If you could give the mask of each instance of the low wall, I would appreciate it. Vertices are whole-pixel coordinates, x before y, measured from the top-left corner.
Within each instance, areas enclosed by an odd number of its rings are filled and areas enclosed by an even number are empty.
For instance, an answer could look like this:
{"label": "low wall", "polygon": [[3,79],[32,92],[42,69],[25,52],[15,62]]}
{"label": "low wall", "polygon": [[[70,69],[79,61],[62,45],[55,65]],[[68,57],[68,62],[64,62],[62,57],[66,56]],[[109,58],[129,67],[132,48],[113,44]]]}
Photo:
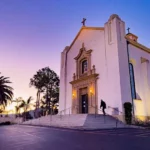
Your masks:
{"label": "low wall", "polygon": [[7,117],[0,117],[0,123],[9,121],[9,122],[17,124],[15,123],[22,123],[23,119],[21,118]]}

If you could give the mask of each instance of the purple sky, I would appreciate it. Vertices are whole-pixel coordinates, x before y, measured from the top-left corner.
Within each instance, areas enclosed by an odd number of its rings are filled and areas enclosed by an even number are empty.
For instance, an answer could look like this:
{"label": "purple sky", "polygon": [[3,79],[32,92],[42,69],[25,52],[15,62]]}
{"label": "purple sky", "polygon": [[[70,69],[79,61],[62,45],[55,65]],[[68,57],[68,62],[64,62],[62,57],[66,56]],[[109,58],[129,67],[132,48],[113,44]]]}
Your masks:
{"label": "purple sky", "polygon": [[81,27],[81,21],[83,17],[87,17],[87,26],[95,26],[99,27],[103,26],[111,14],[116,13],[126,22],[126,27],[131,27],[131,32],[139,36],[139,41],[145,45],[150,47],[150,16],[149,18],[150,10],[150,2],[146,0],[141,1],[139,0],[71,0],[0,0],[0,71],[4,76],[8,76],[13,83],[15,98],[20,96],[26,99],[29,96],[35,96],[35,91],[33,88],[29,88],[29,81],[31,77],[35,74],[37,70],[42,68],[48,66],[59,74],[60,66],[60,53],[66,45],[70,45],[72,41]]}

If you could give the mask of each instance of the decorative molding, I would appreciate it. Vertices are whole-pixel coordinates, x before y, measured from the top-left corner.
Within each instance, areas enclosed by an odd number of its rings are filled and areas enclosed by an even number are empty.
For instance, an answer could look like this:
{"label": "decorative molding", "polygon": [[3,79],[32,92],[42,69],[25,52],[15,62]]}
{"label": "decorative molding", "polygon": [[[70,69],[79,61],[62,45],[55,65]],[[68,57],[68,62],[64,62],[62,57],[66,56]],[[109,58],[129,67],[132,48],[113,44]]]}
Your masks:
{"label": "decorative molding", "polygon": [[[91,49],[87,51],[86,51],[85,47],[82,47],[79,52],[79,54],[73,59],[77,60],[81,57],[82,53],[84,53],[83,56],[85,53],[85,57],[90,54],[91,54],[92,50]],[[84,44],[83,42],[82,46]]]}
{"label": "decorative molding", "polygon": [[149,64],[149,60],[145,58],[141,57],[141,63],[148,62]]}
{"label": "decorative molding", "polygon": [[[88,75],[91,70],[91,56],[92,50],[88,50],[87,52],[85,46],[84,48],[84,43],[82,43],[82,47],[79,52],[77,56],[74,58],[76,61],[76,74],[77,78]],[[82,72],[82,62],[85,60],[87,60],[87,73],[86,71],[83,75]]]}
{"label": "decorative molding", "polygon": [[136,35],[132,33],[129,33],[125,35],[129,37],[131,35],[135,37],[136,38],[138,38],[138,36],[136,36]]}
{"label": "decorative molding", "polygon": [[70,84],[73,84],[71,85],[81,83],[82,81],[86,81],[86,79],[89,83],[89,81],[93,81],[93,79],[98,79],[96,78],[100,75],[98,74],[94,73],[96,74],[90,74],[92,75],[82,77],[78,79],[71,81]]}
{"label": "decorative molding", "polygon": [[76,109],[72,109],[73,114],[82,113],[81,110],[81,104],[82,106],[81,99],[81,95],[83,94],[87,94],[88,98],[88,113],[94,113],[95,111],[94,107],[91,107],[92,105],[96,107],[98,103],[98,100],[96,94],[97,96],[97,89],[96,85],[99,74],[95,74],[97,73],[93,74],[92,74],[88,76],[85,76],[83,77],[70,82],[71,85],[72,83],[72,90],[75,94],[76,93],[74,98],[72,98],[72,104],[75,105],[79,106],[78,112]]}
{"label": "decorative molding", "polygon": [[[90,107],[93,102],[95,107],[96,107],[98,102],[96,94],[97,94],[97,86],[96,88],[97,81],[99,74],[96,73],[95,65],[94,64],[91,69],[91,55],[92,50],[88,50],[87,52],[84,46],[84,43],[83,43],[78,55],[75,57],[76,63],[76,73],[73,74],[73,79],[70,83],[72,86],[72,92],[75,93],[76,93],[76,98],[73,98],[72,100],[72,104],[75,104],[79,106],[79,110],[72,109],[72,112],[75,113],[80,113],[81,111],[81,96],[83,93],[80,92],[84,90],[84,94],[86,94],[88,95],[88,105],[89,103],[88,110],[89,112],[87,113],[94,113],[95,111],[95,109],[91,107]],[[83,74],[81,74],[81,68],[83,59],[88,61],[87,71]],[[91,95],[92,93],[92,97]]]}

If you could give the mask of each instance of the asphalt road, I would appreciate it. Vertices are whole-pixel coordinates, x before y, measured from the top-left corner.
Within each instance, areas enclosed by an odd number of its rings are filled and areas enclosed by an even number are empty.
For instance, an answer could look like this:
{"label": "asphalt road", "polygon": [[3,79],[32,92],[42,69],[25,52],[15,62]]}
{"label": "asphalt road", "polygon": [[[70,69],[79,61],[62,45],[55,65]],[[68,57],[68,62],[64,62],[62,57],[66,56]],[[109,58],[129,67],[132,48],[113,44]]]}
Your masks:
{"label": "asphalt road", "polygon": [[91,131],[82,131],[72,130],[53,128],[39,127],[23,126],[16,125],[12,126],[6,126],[0,127],[0,150],[150,150],[150,130],[132,129],[120,129],[116,131],[114,130]]}

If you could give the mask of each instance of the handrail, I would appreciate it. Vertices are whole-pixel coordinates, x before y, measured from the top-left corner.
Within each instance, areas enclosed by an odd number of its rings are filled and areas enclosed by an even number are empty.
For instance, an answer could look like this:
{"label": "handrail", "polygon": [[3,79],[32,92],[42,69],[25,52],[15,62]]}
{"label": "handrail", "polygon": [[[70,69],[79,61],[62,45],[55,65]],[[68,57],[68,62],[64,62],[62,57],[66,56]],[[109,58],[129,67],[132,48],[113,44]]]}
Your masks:
{"label": "handrail", "polygon": [[65,109],[60,111],[61,112],[65,111],[76,106],[79,106],[77,105],[73,105],[75,106],[71,106]]}
{"label": "handrail", "polygon": [[122,114],[124,114],[124,113],[115,108],[114,108],[110,106],[107,107],[110,108]]}
{"label": "handrail", "polygon": [[[126,114],[122,112],[117,109],[114,108],[110,106],[107,107],[115,110],[122,114],[124,117],[125,115]],[[132,119],[135,119],[132,121],[137,121],[135,120],[141,121],[141,119],[137,118],[136,118],[133,114]],[[118,120],[119,120],[119,119],[118,118]]]}
{"label": "handrail", "polygon": [[72,109],[74,107],[78,107],[79,109],[79,106],[77,105],[73,105],[75,106],[71,106],[65,109],[60,111],[58,114],[58,115],[62,116],[62,113],[68,110],[69,110],[69,116],[70,114],[70,109]]}
{"label": "handrail", "polygon": [[[96,108],[94,109],[98,110],[102,112],[103,111],[95,106],[90,105],[92,106],[90,107]],[[104,113],[107,115],[110,115],[106,113]],[[96,114],[96,111],[95,112]]]}
{"label": "handrail", "polygon": [[[119,121],[120,123],[120,120],[116,117],[109,114],[105,112],[104,118],[104,122],[106,122],[105,118],[105,114],[106,115],[110,116],[116,119],[116,129]],[[95,106],[90,106],[94,108],[101,111],[101,112],[103,111]],[[96,110],[95,111],[95,118],[96,116]]]}

